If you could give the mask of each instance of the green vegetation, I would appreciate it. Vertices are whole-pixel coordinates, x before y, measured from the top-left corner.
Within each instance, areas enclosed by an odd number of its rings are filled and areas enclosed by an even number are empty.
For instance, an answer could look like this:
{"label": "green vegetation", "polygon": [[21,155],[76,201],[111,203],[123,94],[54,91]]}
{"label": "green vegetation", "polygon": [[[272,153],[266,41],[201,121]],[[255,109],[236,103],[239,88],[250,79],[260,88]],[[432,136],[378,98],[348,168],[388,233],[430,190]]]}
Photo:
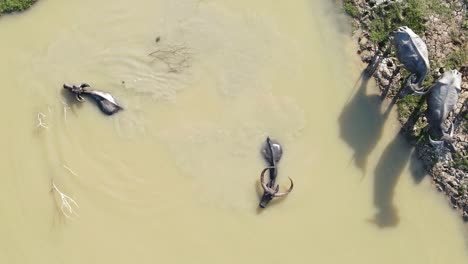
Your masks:
{"label": "green vegetation", "polygon": [[449,16],[451,13],[451,8],[443,4],[442,3],[440,0],[423,0],[425,1],[420,0],[420,2],[425,2],[425,5],[422,6],[426,8],[425,13],[434,13],[446,17],[444,16]]}
{"label": "green vegetation", "polygon": [[[407,26],[413,30],[417,34],[422,34],[426,28],[425,23],[430,14],[437,14],[443,17],[448,17],[451,13],[451,9],[443,4],[440,0],[406,0],[408,1],[394,2],[390,4],[378,6],[375,10],[375,18],[369,23],[368,28],[370,32],[372,41],[376,43],[383,42],[391,31],[400,26]],[[345,11],[347,2],[345,0]]]}
{"label": "green vegetation", "polygon": [[462,24],[462,29],[467,30],[468,30],[468,21],[466,18]]}
{"label": "green vegetation", "polygon": [[9,13],[22,11],[28,8],[36,2],[38,0],[0,0],[0,14],[5,13]]}
{"label": "green vegetation", "polygon": [[461,183],[458,187],[458,190],[457,190],[459,194],[459,195],[463,197],[466,194],[467,190],[467,186],[466,186],[462,184]]}
{"label": "green vegetation", "polygon": [[447,70],[458,69],[462,66],[466,64],[468,60],[468,50],[461,48],[461,49],[450,54],[450,56],[448,56],[445,62],[445,66]]}
{"label": "green vegetation", "polygon": [[468,111],[464,111],[464,113],[462,113],[463,120],[462,125],[463,128],[465,132],[468,132]]}
{"label": "green vegetation", "polygon": [[357,8],[354,5],[352,0],[345,0],[343,1],[344,7],[344,9],[346,13],[352,17],[356,18],[359,17],[359,12]]}
{"label": "green vegetation", "polygon": [[463,156],[458,153],[456,153],[453,155],[454,167],[456,168],[465,171],[465,172],[468,171],[468,158]]}
{"label": "green vegetation", "polygon": [[380,7],[376,9],[377,17],[372,20],[368,26],[370,33],[370,39],[374,42],[379,43],[386,39],[389,33],[399,26],[403,25],[402,6],[400,3],[389,4],[387,11],[385,8]]}
{"label": "green vegetation", "polygon": [[413,111],[417,109],[419,105],[422,98],[421,96],[412,95],[408,95],[397,101],[398,110],[399,118],[402,123],[405,123],[413,112]]}
{"label": "green vegetation", "polygon": [[[427,124],[420,118],[422,113],[427,109],[427,105],[424,97],[413,95],[407,95],[397,101],[397,108],[399,120],[402,124],[406,124],[408,122],[414,124],[414,126],[406,127],[405,130],[410,129],[407,133],[411,140],[418,140],[424,136],[423,129]],[[414,120],[409,120],[413,113],[415,113]]]}
{"label": "green vegetation", "polygon": [[376,43],[384,41],[390,32],[400,26],[407,26],[413,30],[416,34],[420,34],[427,28],[424,24],[427,16],[427,5],[426,1],[435,1],[433,0],[409,0],[404,2],[394,2],[385,6],[380,6],[375,9],[376,17],[372,20],[368,26],[370,32],[371,40]]}

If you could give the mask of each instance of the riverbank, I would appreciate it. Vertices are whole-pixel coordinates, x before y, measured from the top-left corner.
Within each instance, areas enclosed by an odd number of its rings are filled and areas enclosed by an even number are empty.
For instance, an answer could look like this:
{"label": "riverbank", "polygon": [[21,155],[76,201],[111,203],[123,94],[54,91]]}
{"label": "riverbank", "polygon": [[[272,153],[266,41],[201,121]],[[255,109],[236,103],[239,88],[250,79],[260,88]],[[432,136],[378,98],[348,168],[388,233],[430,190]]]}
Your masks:
{"label": "riverbank", "polygon": [[[468,1],[463,0],[343,0],[343,7],[345,12],[352,17],[354,32],[357,38],[359,47],[357,52],[363,61],[368,64],[367,72],[373,75],[380,89],[382,98],[390,100],[397,105],[399,120],[402,126],[401,131],[412,145],[427,171],[431,176],[434,184],[438,190],[446,194],[453,208],[460,212],[464,220],[468,222],[468,109],[466,105],[468,101],[468,51],[467,38],[468,22],[466,8]],[[384,56],[389,45],[388,33],[400,26],[407,26],[414,30],[427,44],[430,60],[431,70],[425,81],[424,86],[434,83],[445,70],[457,69],[463,74],[462,89],[457,105],[448,118],[446,125],[454,122],[454,143],[455,151],[451,151],[447,148],[441,148],[437,149],[430,145],[427,132],[423,128],[428,124],[424,115],[426,105],[424,97],[410,95],[401,99],[397,98],[397,94],[404,85],[409,74],[405,69],[399,67],[393,51]]]}
{"label": "riverbank", "polygon": [[27,9],[37,2],[37,0],[0,0],[0,15],[5,14],[23,11]]}

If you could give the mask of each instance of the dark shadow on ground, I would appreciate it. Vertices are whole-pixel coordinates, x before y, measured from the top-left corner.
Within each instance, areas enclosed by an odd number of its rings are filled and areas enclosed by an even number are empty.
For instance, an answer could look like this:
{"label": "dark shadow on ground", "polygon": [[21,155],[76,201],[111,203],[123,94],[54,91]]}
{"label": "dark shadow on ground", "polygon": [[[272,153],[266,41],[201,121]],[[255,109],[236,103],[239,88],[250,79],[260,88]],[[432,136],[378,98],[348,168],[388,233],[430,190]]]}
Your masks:
{"label": "dark shadow on ground", "polygon": [[394,81],[396,76],[400,73],[401,68],[399,67],[397,67],[393,72],[392,76],[388,79],[390,80],[388,84],[385,86],[384,90],[381,95],[381,99],[384,100],[387,96],[389,92],[391,87],[392,87],[393,81]]}
{"label": "dark shadow on ground", "polygon": [[420,115],[420,110],[423,104],[424,100],[422,100],[413,111],[400,131],[386,148],[378,162],[374,172],[375,179],[374,182],[374,204],[378,211],[371,222],[382,228],[387,227],[392,227],[398,225],[399,221],[398,211],[393,203],[394,191],[399,178],[406,164],[410,161],[410,171],[415,182],[420,183],[426,174],[426,172],[422,164],[416,157],[416,153],[410,145],[405,139],[402,133],[406,129],[413,127],[417,121]]}
{"label": "dark shadow on ground", "polygon": [[381,98],[378,94],[366,95],[369,80],[372,76],[373,68],[367,68],[361,75],[359,88],[352,98],[348,102],[343,109],[339,117],[340,135],[343,140],[353,149],[354,153],[352,159],[357,167],[366,173],[368,155],[375,147],[381,136],[384,124],[394,104],[394,100],[383,114],[381,111]]}
{"label": "dark shadow on ground", "polygon": [[411,153],[409,168],[411,174],[414,182],[418,185],[428,174],[428,173],[424,167],[423,163],[420,161],[415,150],[414,149]]}
{"label": "dark shadow on ground", "polygon": [[382,228],[396,226],[399,222],[398,210],[396,208],[393,202],[395,188],[399,178],[403,170],[410,158],[411,148],[400,134],[397,134],[391,143],[387,147],[383,153],[375,169],[374,174],[375,178],[374,183],[374,204],[378,211],[371,222]]}
{"label": "dark shadow on ground", "polygon": [[[410,159],[409,169],[415,183],[418,184],[422,181],[427,174],[427,172],[424,166],[422,161],[418,158],[418,154],[416,150],[412,151]],[[425,98],[423,97],[418,104],[411,114],[408,118],[407,122],[402,126],[401,133],[406,133],[402,131],[407,131],[413,128],[420,117],[422,113],[421,108],[425,101]],[[420,141],[415,144],[423,144],[425,143]]]}
{"label": "dark shadow on ground", "polygon": [[468,98],[466,98],[463,102],[458,114],[455,116],[454,121],[455,127],[459,126],[461,121],[467,118],[464,117],[468,115]]}

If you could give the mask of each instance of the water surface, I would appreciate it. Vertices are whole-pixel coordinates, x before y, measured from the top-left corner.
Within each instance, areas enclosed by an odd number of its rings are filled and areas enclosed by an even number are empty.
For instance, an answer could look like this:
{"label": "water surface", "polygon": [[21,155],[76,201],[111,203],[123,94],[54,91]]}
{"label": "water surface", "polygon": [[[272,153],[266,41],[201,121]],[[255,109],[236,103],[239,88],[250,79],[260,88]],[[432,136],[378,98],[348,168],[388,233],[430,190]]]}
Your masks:
{"label": "water surface", "polygon": [[[0,263],[173,263],[468,263],[463,225],[441,194],[436,193],[407,145],[399,136],[395,115],[387,105],[382,105],[373,82],[360,76],[362,68],[343,20],[338,18],[328,1],[300,0],[273,4],[267,0],[91,1],[42,0],[26,13],[0,18],[0,69],[3,91],[0,115],[3,125],[0,142],[4,151],[0,154],[2,178],[0,189]],[[259,210],[259,174],[265,165],[258,151],[267,135],[283,143],[284,154],[279,166],[281,188],[288,188],[287,175],[294,179],[295,189],[286,199],[274,201],[266,210]],[[63,95],[61,85],[65,83],[87,82],[95,87],[112,93],[126,110],[111,117],[103,116],[92,102],[77,103]],[[52,182],[79,204],[74,218],[68,219],[61,214],[58,194],[51,191]],[[38,114],[47,128],[38,126]]]}

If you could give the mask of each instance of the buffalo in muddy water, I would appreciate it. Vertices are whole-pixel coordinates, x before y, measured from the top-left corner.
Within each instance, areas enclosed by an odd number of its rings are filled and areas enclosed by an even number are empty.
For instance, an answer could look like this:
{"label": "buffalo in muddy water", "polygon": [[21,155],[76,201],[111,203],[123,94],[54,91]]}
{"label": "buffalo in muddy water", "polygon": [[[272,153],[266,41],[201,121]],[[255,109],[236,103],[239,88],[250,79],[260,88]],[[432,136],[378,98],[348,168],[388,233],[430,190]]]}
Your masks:
{"label": "buffalo in muddy water", "polygon": [[[462,77],[461,73],[456,70],[452,70],[444,73],[432,86],[426,98],[427,104],[426,116],[428,121],[430,133],[441,139],[441,141],[434,141],[430,138],[432,144],[439,144],[445,141],[450,141],[451,136],[446,133],[444,127],[444,123],[448,115],[454,108],[458,100],[459,93],[461,90],[461,83]],[[451,126],[451,135],[453,131],[453,123]]]}
{"label": "buffalo in muddy water", "polygon": [[[264,146],[262,149],[262,155],[269,165],[269,166],[262,171],[260,179],[261,185],[264,191],[264,192],[259,205],[261,208],[265,208],[270,201],[274,198],[280,197],[284,197],[292,191],[293,187],[293,182],[291,178],[289,178],[291,183],[290,188],[285,192],[279,192],[279,185],[276,184],[277,172],[278,174],[277,164],[282,156],[282,148],[280,144],[276,141],[272,140],[268,137]],[[265,175],[266,171],[269,171],[269,179],[267,182],[265,179]]]}
{"label": "buffalo in muddy water", "polygon": [[81,83],[81,84],[77,86],[73,85],[65,84],[62,86],[67,90],[74,94],[76,98],[79,102],[83,102],[84,100],[83,96],[87,96],[92,98],[98,105],[102,112],[108,115],[111,115],[123,109],[116,101],[112,95],[101,91],[93,90],[89,90],[90,85],[85,83]]}
{"label": "buffalo in muddy water", "polygon": [[430,68],[427,46],[420,37],[413,32],[410,28],[403,26],[392,32],[393,38],[392,43],[396,50],[396,56],[398,60],[411,74],[407,82],[407,87],[412,91],[409,93],[418,93],[422,92],[422,84],[429,72]]}

